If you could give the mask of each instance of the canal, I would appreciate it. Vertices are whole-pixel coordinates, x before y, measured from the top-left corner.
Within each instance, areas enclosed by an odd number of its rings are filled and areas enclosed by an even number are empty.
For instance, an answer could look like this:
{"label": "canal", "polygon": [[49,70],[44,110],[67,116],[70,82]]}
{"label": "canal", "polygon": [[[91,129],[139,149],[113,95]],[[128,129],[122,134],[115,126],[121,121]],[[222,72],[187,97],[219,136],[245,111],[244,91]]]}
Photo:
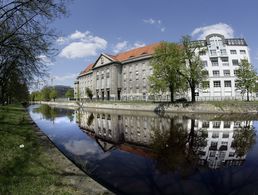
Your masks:
{"label": "canal", "polygon": [[122,111],[95,109],[83,109],[77,110],[52,107],[45,105],[31,105],[29,109],[31,117],[62,153],[92,178],[115,193],[120,194],[254,194],[258,193],[258,148],[257,139],[258,117],[246,115],[195,115],[171,114],[163,115],[158,113]]}

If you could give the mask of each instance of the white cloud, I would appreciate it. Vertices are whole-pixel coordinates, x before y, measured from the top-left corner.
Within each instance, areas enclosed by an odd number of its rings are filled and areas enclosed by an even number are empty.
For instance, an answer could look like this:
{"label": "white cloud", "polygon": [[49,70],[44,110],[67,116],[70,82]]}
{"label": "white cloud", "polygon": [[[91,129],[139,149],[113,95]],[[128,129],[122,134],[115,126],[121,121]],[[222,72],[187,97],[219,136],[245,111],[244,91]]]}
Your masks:
{"label": "white cloud", "polygon": [[130,50],[136,48],[146,46],[144,45],[146,44],[139,41],[134,42],[136,43],[131,44],[127,41],[122,41],[118,42],[114,47],[113,50],[114,53],[118,53],[122,51],[125,51]]}
{"label": "white cloud", "polygon": [[75,80],[75,78],[79,75],[77,74],[68,74],[70,75],[56,76],[58,75],[54,76],[53,77],[54,81],[65,81],[69,79],[71,80]]}
{"label": "white cloud", "polygon": [[60,37],[55,41],[60,45],[62,45],[68,42],[68,39],[64,37]]}
{"label": "white cloud", "polygon": [[213,33],[216,33],[224,35],[226,38],[230,38],[234,37],[234,32],[233,28],[229,25],[224,23],[219,23],[217,24],[211,25],[195,28],[191,34],[193,36],[198,36],[198,39],[205,39],[206,36]]}
{"label": "white cloud", "polygon": [[48,57],[45,55],[39,55],[38,57],[41,62],[48,66],[53,66],[54,64],[52,60]]}
{"label": "white cloud", "polygon": [[131,48],[131,49],[136,48],[142,47],[146,45],[145,43],[139,42],[135,42]]}
{"label": "white cloud", "polygon": [[143,19],[143,21],[144,23],[156,26],[161,32],[164,32],[166,28],[163,26],[165,25],[163,25],[161,20],[157,20],[150,18],[148,19]]}
{"label": "white cloud", "polygon": [[157,21],[151,18],[147,19],[143,19],[143,23],[144,22],[148,24],[155,24],[156,22]]}
{"label": "white cloud", "polygon": [[85,33],[83,33],[77,30],[69,36],[71,37],[69,38],[74,39],[79,39],[84,38],[91,33],[88,32],[90,31],[86,31]]}
{"label": "white cloud", "polygon": [[66,44],[66,45],[61,51],[59,55],[60,57],[69,58],[67,59],[81,58],[98,55],[97,54],[99,50],[103,50],[105,49],[107,45],[107,41],[104,39],[100,37],[92,35],[89,31],[83,32],[85,33],[76,30],[76,31],[67,37],[58,37],[57,42],[61,44]]}
{"label": "white cloud", "polygon": [[114,47],[113,51],[114,53],[118,53],[119,52],[127,49],[128,47],[128,41],[120,41],[122,42],[118,42]]}

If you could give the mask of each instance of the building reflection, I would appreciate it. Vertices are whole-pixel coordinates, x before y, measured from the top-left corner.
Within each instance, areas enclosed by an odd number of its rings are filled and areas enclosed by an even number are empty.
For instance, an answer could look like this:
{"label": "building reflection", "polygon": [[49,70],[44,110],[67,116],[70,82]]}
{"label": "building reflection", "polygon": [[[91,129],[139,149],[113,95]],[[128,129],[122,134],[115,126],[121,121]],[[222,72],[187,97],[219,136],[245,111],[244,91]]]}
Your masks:
{"label": "building reflection", "polygon": [[211,120],[193,119],[189,117],[183,116],[166,117],[162,118],[155,115],[143,115],[117,114],[109,112],[101,112],[81,110],[77,112],[77,122],[81,128],[89,135],[96,139],[96,141],[105,152],[118,148],[118,149],[146,157],[155,158],[160,169],[175,169],[180,166],[191,167],[200,165],[214,169],[229,166],[240,166],[244,163],[247,153],[255,142],[255,131],[253,126],[253,122],[249,120],[245,121],[219,121]]}

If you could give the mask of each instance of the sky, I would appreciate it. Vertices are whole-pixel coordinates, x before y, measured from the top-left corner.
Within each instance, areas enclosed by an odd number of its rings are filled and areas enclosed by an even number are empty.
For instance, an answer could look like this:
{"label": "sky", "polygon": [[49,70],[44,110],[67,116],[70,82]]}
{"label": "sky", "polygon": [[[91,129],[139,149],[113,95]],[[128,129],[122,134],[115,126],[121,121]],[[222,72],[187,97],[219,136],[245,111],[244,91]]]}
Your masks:
{"label": "sky", "polygon": [[48,66],[50,77],[45,84],[64,85],[72,86],[79,73],[88,65],[95,62],[98,56],[102,53],[114,54],[134,48],[161,41],[179,42],[183,35],[191,35],[193,39],[201,39],[210,33],[221,33],[227,38],[233,37],[240,38],[245,38],[250,50],[251,62],[258,71],[258,28],[257,24],[258,18],[258,0],[218,0],[214,1],[206,0],[105,0],[74,0],[73,2],[66,4],[69,12],[68,16],[55,20],[51,25],[58,33],[58,37],[54,45],[60,53],[52,59],[42,56],[42,59]]}

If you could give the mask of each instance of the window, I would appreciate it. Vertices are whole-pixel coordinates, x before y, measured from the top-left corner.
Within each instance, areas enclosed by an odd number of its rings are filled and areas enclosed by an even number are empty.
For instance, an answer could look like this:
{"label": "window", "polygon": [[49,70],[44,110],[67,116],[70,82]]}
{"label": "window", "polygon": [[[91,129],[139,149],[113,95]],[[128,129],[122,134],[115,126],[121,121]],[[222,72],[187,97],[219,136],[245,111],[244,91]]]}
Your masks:
{"label": "window", "polygon": [[218,59],[213,59],[211,60],[212,66],[218,66],[219,64],[218,63]]}
{"label": "window", "polygon": [[204,70],[203,72],[204,76],[209,76],[209,74],[207,70]]}
{"label": "window", "polygon": [[[215,157],[216,153],[216,151],[211,151],[209,155],[209,157]],[[213,147],[217,147],[217,145],[213,145]]]}
{"label": "window", "polygon": [[[215,132],[212,133],[212,138],[219,138],[219,133]],[[218,128],[219,128],[219,127],[218,126]]]}
{"label": "window", "polygon": [[230,50],[230,54],[237,54],[237,51],[235,50]]}
{"label": "window", "polygon": [[238,66],[239,65],[239,61],[237,59],[233,59],[232,62],[232,63],[234,66]]}
{"label": "window", "polygon": [[208,66],[207,61],[202,61],[203,66],[206,67]]}
{"label": "window", "polygon": [[240,50],[240,54],[246,54],[246,50]]}
{"label": "window", "polygon": [[205,88],[209,88],[210,87],[209,82],[210,81],[203,81],[202,83],[202,87]]}
{"label": "window", "polygon": [[230,70],[223,70],[224,77],[225,76],[230,76]]}
{"label": "window", "polygon": [[[224,121],[224,128],[230,128],[230,126],[231,122],[229,121]],[[229,134],[227,133],[223,133],[223,138],[228,138],[229,136]],[[224,134],[228,135],[226,136],[228,137],[224,137]]]}
{"label": "window", "polygon": [[212,56],[216,56],[217,52],[216,54],[216,50],[210,50],[211,57]]}
{"label": "window", "polygon": [[231,81],[224,81],[224,87],[231,87]]}
{"label": "window", "polygon": [[209,128],[209,122],[208,121],[204,121],[202,124],[202,128]]}
{"label": "window", "polygon": [[222,49],[220,50],[221,54],[222,55],[227,55],[226,49]]}
{"label": "window", "polygon": [[[222,138],[229,138],[229,133],[223,133]],[[225,129],[225,124],[224,127]],[[229,126],[230,128],[230,125]]]}
{"label": "window", "polygon": [[219,71],[220,70],[214,70],[213,72],[213,76],[220,76]]}
{"label": "window", "polygon": [[[220,121],[216,121],[214,122],[213,123],[213,128],[220,128],[221,121],[220,123]],[[213,135],[212,134],[212,136],[213,136]]]}
{"label": "window", "polygon": [[199,92],[195,92],[195,96],[199,96]]}
{"label": "window", "polygon": [[235,69],[234,72],[235,77],[236,76],[238,71],[238,69]]}
{"label": "window", "polygon": [[233,152],[229,152],[229,157],[234,157],[235,155],[235,153]]}
{"label": "window", "polygon": [[200,52],[199,50],[199,55],[204,56],[202,55],[206,55],[206,51],[205,50],[201,50]]}
{"label": "window", "polygon": [[213,81],[214,87],[221,87],[221,82],[219,81]]}

